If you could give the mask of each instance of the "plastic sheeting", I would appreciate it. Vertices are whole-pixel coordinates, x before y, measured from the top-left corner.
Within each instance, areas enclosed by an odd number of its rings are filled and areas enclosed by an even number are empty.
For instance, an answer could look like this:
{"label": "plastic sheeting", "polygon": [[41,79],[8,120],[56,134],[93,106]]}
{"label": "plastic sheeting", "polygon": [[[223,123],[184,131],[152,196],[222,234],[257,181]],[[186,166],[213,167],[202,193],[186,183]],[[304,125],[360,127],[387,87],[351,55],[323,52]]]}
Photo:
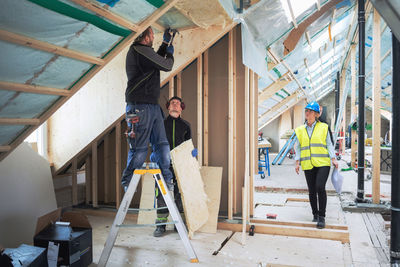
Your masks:
{"label": "plastic sheeting", "polygon": [[[262,0],[238,15],[233,0],[220,0],[221,4],[232,18],[242,24],[243,63],[254,71],[260,76],[259,83],[259,93],[273,83],[272,77],[275,79],[287,72],[287,68],[281,64],[276,65],[272,70],[268,70],[267,63],[272,61],[267,54],[267,48],[271,49],[276,56],[287,64],[294,73],[302,88],[306,92],[308,100],[315,100],[333,90],[337,72],[341,69],[350,47],[349,43],[358,23],[351,24],[356,11],[354,0],[345,0],[330,9],[308,26],[306,30],[309,34],[311,46],[303,33],[295,48],[288,55],[284,55],[284,42],[293,28],[291,18],[287,16],[281,0]],[[292,81],[270,99],[259,103],[259,115],[263,114],[285,98],[300,89],[296,82]],[[297,25],[317,11],[316,5],[313,4],[296,17]],[[382,57],[390,48],[390,32],[387,28],[382,35]],[[368,50],[372,43],[372,15],[370,15],[366,25],[367,42],[366,46]],[[389,72],[391,66],[390,57],[386,57],[382,62],[382,76]],[[260,126],[290,105],[289,103],[274,114],[269,114],[259,121]],[[372,54],[366,59],[366,70],[367,74],[372,68]],[[382,79],[382,89],[390,85],[391,74]],[[346,85],[350,83],[350,64],[345,71],[348,73]],[[366,89],[372,82],[371,74],[366,80]],[[336,10],[335,17],[332,21],[334,8]],[[329,1],[321,1],[321,6],[327,3]],[[305,59],[307,63],[308,69],[306,68]],[[367,89],[367,97],[369,93]]]}
{"label": "plastic sheeting", "polygon": [[59,98],[59,96],[37,94],[17,92],[4,90],[0,90],[0,117],[13,118],[34,118],[39,116],[43,112],[49,108],[51,104]]}
{"label": "plastic sheeting", "polygon": [[6,145],[11,143],[18,135],[22,133],[22,131],[27,127],[22,125],[17,125],[15,126],[0,126],[0,145]]}

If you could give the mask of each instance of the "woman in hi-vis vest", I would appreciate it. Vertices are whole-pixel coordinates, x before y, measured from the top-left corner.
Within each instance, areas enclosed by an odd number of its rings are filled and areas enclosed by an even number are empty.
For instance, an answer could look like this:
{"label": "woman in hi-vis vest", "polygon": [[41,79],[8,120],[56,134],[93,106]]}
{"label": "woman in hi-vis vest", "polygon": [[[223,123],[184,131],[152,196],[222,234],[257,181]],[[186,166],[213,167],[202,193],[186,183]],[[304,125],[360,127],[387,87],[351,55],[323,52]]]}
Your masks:
{"label": "woman in hi-vis vest", "polygon": [[313,222],[317,222],[317,228],[321,229],[325,227],[325,217],[326,213],[327,197],[325,188],[330,169],[331,163],[338,169],[338,164],[335,157],[334,148],[330,137],[328,133],[328,125],[318,120],[320,113],[320,105],[315,101],[308,104],[305,109],[306,124],[300,126],[295,129],[296,137],[295,149],[296,157],[295,156],[296,164],[296,173],[299,174],[300,165],[305,174],[309,193],[310,206],[311,205],[313,216]]}

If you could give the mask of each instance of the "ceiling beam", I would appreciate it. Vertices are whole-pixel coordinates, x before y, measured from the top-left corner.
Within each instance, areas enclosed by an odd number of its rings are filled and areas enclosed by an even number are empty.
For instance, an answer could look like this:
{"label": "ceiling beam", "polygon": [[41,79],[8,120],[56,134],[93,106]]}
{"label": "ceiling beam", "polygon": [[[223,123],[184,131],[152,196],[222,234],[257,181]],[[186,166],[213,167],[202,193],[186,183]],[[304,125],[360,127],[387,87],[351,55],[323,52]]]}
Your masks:
{"label": "ceiling beam", "polygon": [[27,118],[0,118],[0,125],[39,125],[40,121],[39,119],[35,118],[31,119]]}
{"label": "ceiling beam", "polygon": [[313,90],[315,89],[312,79],[310,70],[309,69],[307,58],[304,58],[304,64],[307,70],[307,72],[310,78],[310,82]]}
{"label": "ceiling beam", "polygon": [[291,95],[285,98],[280,102],[275,105],[265,112],[260,116],[259,115],[259,120],[263,120],[264,119],[278,110],[289,103],[291,101],[296,98],[300,97],[299,90],[297,91]]}
{"label": "ceiling beam", "polygon": [[288,7],[291,15],[293,25],[296,30],[298,27],[298,26],[295,15],[294,16],[294,12],[291,4],[291,0],[287,0]]}
{"label": "ceiling beam", "polygon": [[105,8],[105,7],[98,4],[94,2],[87,0],[70,0],[74,3],[94,12],[98,15],[107,18],[107,19],[116,23],[126,28],[136,32],[138,31],[138,27],[137,25],[118,15]]}
{"label": "ceiling beam", "polygon": [[272,50],[271,48],[268,48],[267,51],[275,63],[282,63],[284,66],[290,73],[289,79],[293,80],[294,79],[299,87],[300,91],[301,89],[305,95],[307,95],[306,91],[305,91],[300,83],[296,77],[291,69],[285,61],[280,59],[279,58]]}
{"label": "ceiling beam", "polygon": [[72,50],[45,42],[41,41],[25,36],[3,30],[0,29],[0,40],[32,48],[37,50],[41,50],[46,52],[63,56],[90,63],[97,65],[104,65],[104,60],[96,57]]}
{"label": "ceiling beam", "polygon": [[[164,5],[159,8],[151,15],[147,18],[139,25],[138,32],[132,33],[128,36],[116,47],[105,56],[103,65],[95,65],[92,69],[79,79],[70,90],[72,94],[68,97],[61,98],[49,109],[45,113],[41,115],[39,125],[45,121],[57,110],[73,95],[102,69],[102,67],[108,63],[126,47],[132,44],[132,43],[144,30],[150,26],[156,21],[178,2],[178,0],[167,0]],[[10,144],[11,148],[7,153],[3,153],[0,157],[1,162],[6,156],[29,136],[32,132],[36,130],[38,125],[35,125],[35,127],[30,127],[25,131]]]}
{"label": "ceiling beam", "polygon": [[274,94],[278,92],[291,82],[293,81],[289,80],[284,80],[283,77],[285,76],[282,76],[277,82],[273,82],[260,93],[259,92],[258,99],[259,103],[261,103],[266,100],[273,96]]}
{"label": "ceiling beam", "polygon": [[29,93],[42,94],[50,95],[69,96],[72,94],[69,90],[54,88],[47,87],[35,85],[24,84],[9,82],[4,81],[0,81],[0,89]]}
{"label": "ceiling beam", "polygon": [[[262,125],[258,127],[258,130],[260,130],[273,121],[282,114],[298,103],[300,101],[306,97],[303,95],[302,95],[294,102],[288,105],[287,106],[283,111],[278,114],[277,114],[271,118],[266,122],[262,124]],[[276,109],[278,110],[284,106],[286,105],[281,105],[280,108]],[[298,94],[293,94],[296,95]]]}

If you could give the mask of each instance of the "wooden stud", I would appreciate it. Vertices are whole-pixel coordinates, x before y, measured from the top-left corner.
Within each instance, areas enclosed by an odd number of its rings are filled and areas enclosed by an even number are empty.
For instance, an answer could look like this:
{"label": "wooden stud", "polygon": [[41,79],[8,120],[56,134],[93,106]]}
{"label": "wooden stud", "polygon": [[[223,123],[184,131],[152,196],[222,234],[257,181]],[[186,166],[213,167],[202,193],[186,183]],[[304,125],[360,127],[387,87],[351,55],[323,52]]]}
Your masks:
{"label": "wooden stud", "polygon": [[380,148],[381,128],[381,115],[380,111],[381,105],[381,56],[381,35],[380,22],[381,18],[377,10],[375,8],[373,11],[373,69],[373,83],[372,98],[373,106],[372,115],[373,119],[372,158],[372,196],[374,204],[380,204],[380,156],[381,152]]}
{"label": "wooden stud", "polygon": [[[70,90],[71,92],[71,96],[73,95],[102,69],[103,66],[109,62],[125,48],[130,45],[131,45],[133,40],[139,36],[145,29],[152,25],[163,15],[176,4],[179,0],[167,0],[161,7],[154,11],[152,15],[147,18],[139,25],[138,32],[132,33],[128,36],[116,47],[105,56],[104,60],[104,64],[92,67],[90,71],[85,75],[79,79]],[[38,127],[31,127],[22,134],[12,142],[10,151],[1,155],[0,156],[0,161],[5,158],[5,157],[31,134]],[[67,101],[70,97],[64,97],[58,101],[49,109],[43,114],[41,115],[40,120],[42,122],[46,121],[49,117]],[[233,23],[227,27],[233,27],[237,23]],[[216,42],[220,37],[214,41]]]}
{"label": "wooden stud", "polygon": [[198,156],[198,160],[199,166],[202,166],[202,135],[203,133],[202,126],[203,120],[202,105],[203,92],[202,94],[203,80],[203,64],[202,55],[200,55],[197,59],[197,142]]}
{"label": "wooden stud", "polygon": [[203,147],[203,165],[208,167],[209,163],[209,111],[209,107],[208,109],[209,101],[208,97],[209,95],[209,86],[208,65],[209,60],[208,55],[208,51],[207,49],[204,53],[203,72],[203,97],[204,95],[203,104],[203,113],[204,111],[203,122],[204,126],[203,131],[203,138],[204,142]]}
{"label": "wooden stud", "polygon": [[[356,46],[352,44],[351,49],[351,122],[354,122],[356,119],[356,114],[358,114],[356,107]],[[356,135],[357,131],[352,129],[351,134],[352,138],[351,139],[351,166],[355,169],[356,153],[357,147],[355,143],[357,137]]]}
{"label": "wooden stud", "polygon": [[247,213],[248,209],[247,208],[248,204],[247,201],[248,199],[247,194],[247,190],[246,185],[244,188],[243,186],[241,191],[242,199],[242,228],[241,243],[243,247],[246,243],[246,235],[247,217]]}
{"label": "wooden stud", "polygon": [[[259,173],[258,172],[258,96],[257,98],[258,90],[258,76],[254,71],[252,79],[253,81],[251,90],[253,91],[253,101],[251,102],[253,106],[253,112],[252,119],[254,120],[253,129],[254,130],[253,135],[253,142],[250,144],[253,148],[254,161],[252,165],[254,166],[254,169],[253,174]],[[253,175],[253,177],[249,182],[249,197],[250,213],[251,217],[254,213],[254,182],[255,178]]]}
{"label": "wooden stud", "polygon": [[54,54],[75,59],[77,60],[86,62],[98,65],[104,65],[104,60],[93,56],[58,46],[45,42],[41,41],[25,36],[3,30],[0,29],[0,40],[24,46]]}
{"label": "wooden stud", "polygon": [[177,96],[181,98],[182,96],[182,72],[179,72],[176,77],[177,77]]}
{"label": "wooden stud", "polygon": [[0,118],[0,125],[38,125],[40,124],[40,120],[35,118],[31,119],[25,118]]}
{"label": "wooden stud", "polygon": [[254,118],[255,108],[254,100],[256,97],[256,95],[253,89],[254,88],[253,83],[254,85],[254,75],[253,71],[249,68],[249,103],[252,103],[251,104],[249,108],[249,179],[250,181],[254,179],[255,177],[254,163],[256,160],[254,156],[255,147],[254,146],[255,122]]}
{"label": "wooden stud", "polygon": [[107,203],[109,202],[109,189],[110,171],[109,164],[110,158],[109,154],[110,150],[110,143],[109,136],[107,133],[104,137],[104,147],[103,160],[103,164],[104,170],[103,168],[104,174],[104,202]]}
{"label": "wooden stud", "polygon": [[245,66],[245,100],[244,98],[245,106],[245,163],[244,184],[244,188],[242,206],[242,245],[246,244],[245,243],[246,226],[248,221],[249,208],[249,166],[249,160],[250,156],[249,152],[250,140],[250,110],[249,112],[250,106],[250,101],[249,97],[250,92],[249,81],[249,67]]}
{"label": "wooden stud", "polygon": [[233,78],[234,80],[233,69],[233,36],[232,29],[229,33],[228,38],[229,45],[228,50],[228,84],[229,82],[228,89],[228,105],[229,109],[228,114],[228,219],[233,219],[233,187],[234,179],[233,181],[234,172],[233,159],[234,161],[233,155],[234,137],[233,133],[234,107],[234,95],[233,97],[234,89],[234,85]]}
{"label": "wooden stud", "polygon": [[77,179],[77,158],[75,157],[72,162],[72,205],[74,206],[78,204],[78,196]]}
{"label": "wooden stud", "polygon": [[172,77],[169,81],[169,98],[171,98],[175,96],[174,93],[174,77]]}
{"label": "wooden stud", "polygon": [[66,96],[70,96],[71,94],[69,90],[54,88],[47,87],[41,86],[16,83],[4,81],[0,81],[0,89],[1,87],[4,91],[5,90],[30,93],[41,94],[53,95]]}
{"label": "wooden stud", "polygon": [[91,159],[89,155],[86,159],[85,164],[85,199],[86,205],[89,205],[91,198]]}
{"label": "wooden stud", "polygon": [[121,137],[122,139],[121,130],[121,123],[117,123],[115,127],[115,178],[116,198],[115,203],[116,201],[116,208],[118,209],[120,205],[121,199]]}
{"label": "wooden stud", "polygon": [[[340,123],[344,138],[346,135],[346,111],[347,95],[344,94],[345,90],[346,80],[346,72],[344,71],[340,77],[339,81],[340,83],[340,94],[341,98],[346,98],[345,102],[345,107],[343,108],[342,117],[341,123]],[[344,156],[345,150],[345,139],[343,139],[341,143],[341,151]],[[341,101],[340,104],[341,106]]]}
{"label": "wooden stud", "polygon": [[91,147],[92,145],[92,166],[91,164],[92,170],[92,180],[91,178],[92,186],[92,206],[96,208],[97,206],[98,208],[98,156],[97,141],[93,141]]}
{"label": "wooden stud", "polygon": [[237,192],[238,188],[237,183],[237,125],[236,127],[237,121],[237,115],[236,110],[237,102],[236,98],[237,90],[237,84],[236,61],[237,63],[236,56],[236,30],[235,28],[231,30],[232,34],[232,53],[233,59],[232,57],[233,63],[232,69],[233,87],[233,214],[237,214]]}

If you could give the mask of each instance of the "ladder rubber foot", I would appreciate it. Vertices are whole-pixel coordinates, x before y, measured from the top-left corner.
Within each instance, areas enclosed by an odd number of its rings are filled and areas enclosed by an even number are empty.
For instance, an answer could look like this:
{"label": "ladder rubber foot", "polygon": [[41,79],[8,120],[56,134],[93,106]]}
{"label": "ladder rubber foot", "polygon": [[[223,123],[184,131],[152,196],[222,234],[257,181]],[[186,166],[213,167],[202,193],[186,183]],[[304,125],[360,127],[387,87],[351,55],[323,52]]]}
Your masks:
{"label": "ladder rubber foot", "polygon": [[194,258],[196,259],[191,259],[190,262],[193,263],[199,263],[199,262],[198,258]]}

